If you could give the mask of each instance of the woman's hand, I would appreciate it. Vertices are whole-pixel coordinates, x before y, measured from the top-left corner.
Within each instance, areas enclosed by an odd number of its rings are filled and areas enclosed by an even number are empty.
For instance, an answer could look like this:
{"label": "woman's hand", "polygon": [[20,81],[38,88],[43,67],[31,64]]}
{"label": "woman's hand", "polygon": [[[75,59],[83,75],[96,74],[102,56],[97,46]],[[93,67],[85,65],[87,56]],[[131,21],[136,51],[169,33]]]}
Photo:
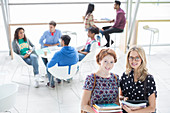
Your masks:
{"label": "woman's hand", "polygon": [[32,50],[28,50],[28,51],[32,53]]}
{"label": "woman's hand", "polygon": [[30,55],[29,54],[25,54],[24,57],[24,58],[28,58]]}
{"label": "woman's hand", "polygon": [[81,50],[78,50],[78,53],[81,53]]}
{"label": "woman's hand", "polygon": [[124,101],[128,100],[128,97],[120,96],[120,100],[124,100]]}
{"label": "woman's hand", "polygon": [[91,91],[87,90],[84,90],[83,93],[81,103],[81,110],[91,113],[95,113],[91,107],[88,103],[90,101],[91,95]]}
{"label": "woman's hand", "polygon": [[101,29],[101,31],[104,31],[104,29]]}
{"label": "woman's hand", "polygon": [[125,105],[122,106],[125,111],[129,113],[133,113],[133,112],[130,107],[129,107]]}
{"label": "woman's hand", "polygon": [[142,109],[141,107],[131,107],[124,105],[122,105],[122,107],[126,112],[130,113],[134,113],[136,109],[137,110]]}

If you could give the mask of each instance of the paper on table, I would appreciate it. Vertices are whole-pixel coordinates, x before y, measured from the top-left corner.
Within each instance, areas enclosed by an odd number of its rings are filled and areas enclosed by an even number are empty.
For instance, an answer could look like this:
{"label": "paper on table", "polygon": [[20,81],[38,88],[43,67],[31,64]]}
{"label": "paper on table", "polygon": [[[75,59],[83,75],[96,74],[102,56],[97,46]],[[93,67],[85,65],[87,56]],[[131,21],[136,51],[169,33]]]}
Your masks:
{"label": "paper on table", "polygon": [[39,54],[39,56],[44,54],[44,50],[47,50],[47,54],[50,54],[51,53],[49,49],[48,48],[45,48],[41,49],[36,49],[35,51],[38,56]]}
{"label": "paper on table", "polygon": [[106,18],[101,18],[101,20],[105,20],[110,21],[112,19]]}

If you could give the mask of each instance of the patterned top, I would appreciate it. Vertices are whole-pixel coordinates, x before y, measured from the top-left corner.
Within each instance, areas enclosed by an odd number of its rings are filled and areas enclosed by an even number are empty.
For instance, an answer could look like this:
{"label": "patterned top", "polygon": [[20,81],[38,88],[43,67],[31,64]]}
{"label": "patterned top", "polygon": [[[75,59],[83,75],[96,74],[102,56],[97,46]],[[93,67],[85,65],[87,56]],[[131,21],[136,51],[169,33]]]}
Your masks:
{"label": "patterned top", "polygon": [[145,98],[146,97],[147,100],[148,98],[151,94],[155,93],[156,97],[157,95],[156,87],[154,79],[152,75],[148,75],[146,79],[144,80],[147,80],[146,85],[146,96],[144,97],[144,82],[139,81],[135,82],[134,81],[134,77],[133,70],[129,75],[129,76],[124,73],[123,72],[123,76],[122,76],[120,81],[120,85],[123,95],[123,96],[127,97],[131,100],[145,100]]}
{"label": "patterned top", "polygon": [[[120,82],[119,81],[119,76],[117,75],[113,76],[115,75],[112,73],[111,73],[111,77],[108,78],[104,78],[96,75],[96,84],[91,96],[91,105],[95,104],[96,102],[96,104],[109,103],[115,103],[116,99],[118,95],[119,90],[118,90]],[[92,91],[94,83],[94,75],[92,74],[93,75],[88,75],[85,81],[85,83],[83,87],[83,89],[87,90]]]}
{"label": "patterned top", "polygon": [[92,13],[88,14],[85,18],[85,29],[87,29],[92,26],[94,25],[94,23],[93,14]]}

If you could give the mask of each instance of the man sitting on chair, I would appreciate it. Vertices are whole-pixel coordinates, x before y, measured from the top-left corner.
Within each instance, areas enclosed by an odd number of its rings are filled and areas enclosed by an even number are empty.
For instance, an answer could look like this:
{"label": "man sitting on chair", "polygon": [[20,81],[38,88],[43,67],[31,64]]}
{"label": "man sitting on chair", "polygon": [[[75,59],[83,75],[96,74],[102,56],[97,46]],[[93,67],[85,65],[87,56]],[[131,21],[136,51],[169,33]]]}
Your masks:
{"label": "man sitting on chair", "polygon": [[[62,35],[61,38],[61,46],[63,46],[63,47],[60,51],[56,52],[51,60],[47,65],[47,69],[48,71],[48,68],[50,68],[57,64],[59,66],[70,66],[76,64],[78,61],[78,52],[75,50],[76,49],[70,46],[68,46],[70,42],[71,38],[67,35]],[[47,86],[51,86],[53,88],[55,87],[54,80],[53,81],[53,76],[47,71],[47,73],[49,81],[47,84]],[[60,81],[61,83],[61,80],[57,79],[59,83]]]}
{"label": "man sitting on chair", "polygon": [[[41,48],[44,48],[54,46],[60,46],[60,44],[59,40],[62,34],[60,30],[54,28],[56,27],[56,22],[52,21],[49,23],[49,30],[44,32],[39,41],[40,45],[41,43]],[[47,58],[42,58],[43,61],[45,65],[46,66],[48,62]]]}
{"label": "man sitting on chair", "polygon": [[[114,22],[115,21],[115,24],[113,26],[109,26],[103,27],[101,32],[104,36],[105,34],[106,41],[107,39],[107,44],[104,46],[109,47],[110,45],[109,46],[110,40],[110,35],[108,34],[114,33],[118,33],[123,32],[123,30],[125,26],[126,22],[125,13],[120,7],[121,3],[120,1],[115,1],[114,8],[115,10],[116,8],[116,14],[117,12],[116,18],[116,22],[115,20],[112,20],[109,22]],[[113,44],[113,41],[112,42]]]}

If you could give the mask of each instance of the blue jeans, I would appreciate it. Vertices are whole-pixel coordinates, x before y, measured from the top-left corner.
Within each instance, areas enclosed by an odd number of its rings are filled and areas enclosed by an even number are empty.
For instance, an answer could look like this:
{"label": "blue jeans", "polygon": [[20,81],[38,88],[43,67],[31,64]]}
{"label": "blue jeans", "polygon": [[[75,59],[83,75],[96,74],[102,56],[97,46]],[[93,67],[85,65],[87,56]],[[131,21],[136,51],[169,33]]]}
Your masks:
{"label": "blue jeans", "polygon": [[48,60],[47,58],[42,58],[44,65],[47,66]]}
{"label": "blue jeans", "polygon": [[80,62],[86,55],[81,53],[78,53],[79,59]]}
{"label": "blue jeans", "polygon": [[[48,70],[47,68],[47,73],[50,85],[51,86],[55,86],[54,78]],[[61,80],[57,78],[56,78],[58,82],[61,82]]]}
{"label": "blue jeans", "polygon": [[48,70],[47,68],[47,73],[50,85],[50,86],[54,86],[55,82],[54,83],[54,78]]}
{"label": "blue jeans", "polygon": [[32,65],[33,67],[33,69],[34,75],[39,74],[39,68],[38,70],[39,66],[38,63],[38,59],[36,55],[34,54],[29,54],[31,55],[27,58],[23,59],[28,65]]}

